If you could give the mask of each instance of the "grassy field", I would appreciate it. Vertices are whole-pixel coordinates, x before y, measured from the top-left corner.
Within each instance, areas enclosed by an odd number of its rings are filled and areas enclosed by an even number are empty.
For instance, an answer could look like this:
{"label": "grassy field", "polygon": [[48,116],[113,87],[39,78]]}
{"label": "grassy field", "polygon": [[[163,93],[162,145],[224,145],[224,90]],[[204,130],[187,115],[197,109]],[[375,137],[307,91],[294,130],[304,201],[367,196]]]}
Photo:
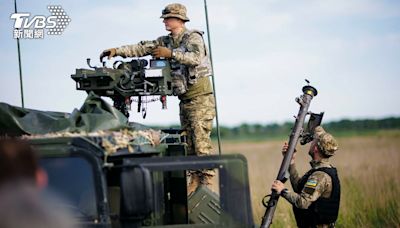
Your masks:
{"label": "grassy field", "polygon": [[[332,164],[337,167],[341,181],[342,188],[341,203],[337,227],[400,227],[400,185],[400,131],[380,131],[375,133],[362,136],[338,137],[340,147],[338,152],[332,159]],[[246,156],[249,166],[250,189],[252,200],[254,219],[257,224],[261,224],[261,218],[264,212],[261,200],[265,194],[269,193],[271,184],[278,172],[282,158],[280,150],[285,140],[270,140],[266,141],[253,141],[249,142],[239,141],[222,141],[223,154],[240,153]],[[296,227],[290,204],[282,198],[278,204],[272,227]],[[309,168],[308,145],[303,147],[298,146],[298,153],[296,163],[300,173],[306,172]],[[290,184],[286,184],[291,190]]]}

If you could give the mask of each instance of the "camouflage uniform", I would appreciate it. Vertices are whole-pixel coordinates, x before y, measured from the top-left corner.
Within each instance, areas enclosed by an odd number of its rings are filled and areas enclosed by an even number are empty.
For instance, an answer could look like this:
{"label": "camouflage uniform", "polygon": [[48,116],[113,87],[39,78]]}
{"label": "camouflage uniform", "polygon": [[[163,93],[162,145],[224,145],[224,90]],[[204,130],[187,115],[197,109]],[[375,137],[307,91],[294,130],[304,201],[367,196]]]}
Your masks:
{"label": "camouflage uniform", "polygon": [[[124,57],[137,57],[150,55],[153,49],[159,46],[167,47],[172,50],[172,58],[170,59],[172,71],[173,85],[174,94],[178,96],[180,100],[180,119],[181,125],[187,136],[188,152],[189,155],[207,155],[211,153],[212,147],[210,136],[215,115],[215,106],[212,87],[208,76],[212,74],[208,53],[202,36],[202,32],[195,30],[189,30],[185,28],[176,36],[171,35],[163,36],[151,41],[142,41],[137,44],[123,46],[116,49],[116,55]],[[161,18],[176,17],[184,21],[190,21],[186,16],[186,8],[180,4],[169,4],[163,11]],[[204,184],[208,184],[209,180],[215,173],[211,171],[191,171],[190,175],[196,174],[200,178],[200,182]]]}
{"label": "camouflage uniform", "polygon": [[[314,171],[308,179],[303,189],[301,190],[297,188],[300,178],[298,173],[294,164],[290,166],[289,170],[290,174],[290,179],[294,192],[288,192],[282,195],[287,200],[295,207],[302,209],[307,209],[314,202],[321,197],[328,198],[331,196],[332,188],[332,181],[330,176],[326,173],[322,171]],[[318,169],[324,167],[332,167],[327,159],[324,159],[318,162],[314,161],[310,162],[312,169]],[[329,224],[318,224],[317,227],[322,228],[329,227]],[[296,193],[301,191],[301,194]]]}
{"label": "camouflage uniform", "polygon": [[[288,192],[284,197],[291,203],[295,206],[299,208],[305,209],[309,207],[312,202],[316,201],[319,197],[323,197],[327,198],[331,196],[332,184],[331,177],[324,172],[320,171],[313,172],[307,181],[305,187],[301,191],[301,194],[294,193],[300,191],[297,187],[300,180],[300,178],[294,163],[289,167],[290,179],[294,192]],[[327,158],[320,161],[311,161],[310,163],[313,169],[317,169],[323,167],[332,167]]]}
{"label": "camouflage uniform", "polygon": [[[329,134],[324,131],[321,127],[317,127],[315,136],[317,145],[320,150],[327,158],[323,158],[318,161],[312,160],[310,163],[312,168],[303,178],[307,177],[307,180],[302,180],[299,175],[294,163],[289,166],[290,180],[294,192],[286,191],[282,193],[282,196],[296,208],[303,209],[307,209],[316,201],[321,198],[329,199],[332,194],[333,185],[331,176],[327,173],[323,171],[318,171],[327,168],[334,168],[329,162],[329,156],[332,156],[338,148],[336,140]],[[318,224],[314,227],[331,227],[335,224]],[[304,186],[299,190],[299,183],[303,183]],[[339,188],[339,200],[340,198],[340,185],[338,182]]]}

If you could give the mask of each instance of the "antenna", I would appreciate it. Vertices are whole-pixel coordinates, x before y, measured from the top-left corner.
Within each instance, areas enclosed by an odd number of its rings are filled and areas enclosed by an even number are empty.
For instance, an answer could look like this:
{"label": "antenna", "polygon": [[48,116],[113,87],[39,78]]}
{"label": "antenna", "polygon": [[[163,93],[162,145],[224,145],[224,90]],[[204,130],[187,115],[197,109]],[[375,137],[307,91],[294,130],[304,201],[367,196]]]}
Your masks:
{"label": "antenna", "polygon": [[[19,39],[17,36],[17,46],[18,56],[19,70],[20,86],[21,96],[21,100],[22,108],[24,108],[24,100],[23,87],[22,70],[21,61],[20,46]],[[16,0],[14,0],[14,3],[15,13],[17,13],[17,5]]]}
{"label": "antenna", "polygon": [[212,55],[211,46],[211,39],[208,20],[208,15],[207,4],[206,0],[204,0],[204,4],[206,21],[207,33],[208,41],[208,45],[210,57],[212,72],[211,79],[212,77],[213,92],[215,104],[216,120],[217,137],[218,141],[218,147],[219,155],[221,155],[221,146],[219,122],[217,105],[216,92],[215,82],[214,77],[214,72]]}

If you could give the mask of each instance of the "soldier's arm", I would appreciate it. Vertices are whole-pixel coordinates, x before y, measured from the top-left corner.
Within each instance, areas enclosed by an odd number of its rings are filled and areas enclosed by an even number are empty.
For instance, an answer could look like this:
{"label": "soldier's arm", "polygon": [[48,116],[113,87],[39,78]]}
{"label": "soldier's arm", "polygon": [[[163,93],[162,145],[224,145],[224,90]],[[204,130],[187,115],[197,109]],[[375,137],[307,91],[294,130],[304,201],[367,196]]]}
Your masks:
{"label": "soldier's arm", "polygon": [[160,39],[156,39],[158,40],[146,41],[142,41],[137,44],[121,46],[121,47],[116,48],[116,55],[124,57],[140,57],[148,55],[150,55],[152,50],[157,46],[160,45]]}
{"label": "soldier's arm", "polygon": [[173,51],[175,55],[175,59],[182,64],[187,65],[193,65],[195,66],[200,64],[202,58],[205,54],[205,48],[203,39],[201,35],[197,33],[192,33],[189,38],[188,43],[187,50],[188,51],[184,52],[183,51],[178,49],[174,49]]}
{"label": "soldier's arm", "polygon": [[321,171],[317,171],[312,174],[308,179],[303,189],[300,194],[293,192],[287,192],[281,195],[293,205],[298,208],[302,209],[306,209],[315,201],[327,190],[329,183],[329,175]]}
{"label": "soldier's arm", "polygon": [[298,190],[298,184],[300,180],[300,178],[297,170],[295,164],[291,164],[289,167],[290,180],[293,190],[297,192]]}

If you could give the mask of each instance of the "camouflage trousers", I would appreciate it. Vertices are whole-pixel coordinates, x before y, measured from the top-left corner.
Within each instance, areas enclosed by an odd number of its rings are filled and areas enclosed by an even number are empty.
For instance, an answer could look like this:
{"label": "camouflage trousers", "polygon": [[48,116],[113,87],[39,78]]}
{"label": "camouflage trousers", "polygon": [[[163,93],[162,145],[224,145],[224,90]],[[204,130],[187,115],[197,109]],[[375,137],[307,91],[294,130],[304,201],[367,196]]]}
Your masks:
{"label": "camouflage trousers", "polygon": [[[215,115],[215,104],[213,94],[208,94],[195,97],[187,101],[180,101],[180,118],[181,126],[187,137],[187,141],[188,155],[193,155],[202,156],[211,154],[213,149],[210,136]],[[216,173],[212,170],[193,170],[188,172],[188,174],[192,180],[195,174],[202,184],[209,184],[208,180],[212,178]]]}

